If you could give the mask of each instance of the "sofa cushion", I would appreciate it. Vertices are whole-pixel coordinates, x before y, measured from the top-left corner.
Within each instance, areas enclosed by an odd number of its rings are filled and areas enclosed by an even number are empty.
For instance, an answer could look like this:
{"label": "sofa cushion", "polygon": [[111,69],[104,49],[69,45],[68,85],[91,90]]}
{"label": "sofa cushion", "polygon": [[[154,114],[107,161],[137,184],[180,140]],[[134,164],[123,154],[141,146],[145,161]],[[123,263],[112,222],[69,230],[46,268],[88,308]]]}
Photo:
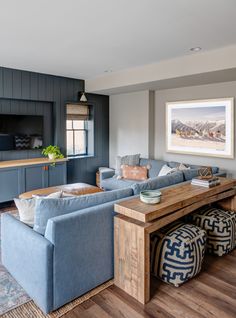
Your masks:
{"label": "sofa cushion", "polygon": [[[215,174],[219,172],[219,167],[211,166],[212,170],[212,173]],[[191,169],[199,169],[203,167],[204,166],[194,165],[189,165]]]}
{"label": "sofa cushion", "polygon": [[187,181],[191,180],[199,175],[199,170],[197,169],[187,169],[189,170],[184,170],[182,171],[184,176],[184,180]]}
{"label": "sofa cushion", "polygon": [[117,189],[121,189],[129,187],[133,184],[137,183],[139,181],[135,180],[123,179],[118,179],[115,177],[111,178],[109,178],[107,179],[101,180],[101,186],[104,190],[108,191]]}
{"label": "sofa cushion", "polygon": [[[199,165],[185,164],[184,162],[184,164],[187,168],[190,167],[190,169],[201,169],[199,168],[203,167],[203,165]],[[168,162],[168,166],[172,168],[174,168],[178,167],[181,163],[173,161],[169,161],[171,162]],[[219,172],[219,167],[214,166],[210,167],[212,168],[212,173],[215,174]]]}
{"label": "sofa cushion", "polygon": [[150,166],[149,172],[148,174],[149,178],[153,178],[157,177],[161,169],[166,163],[166,161],[161,160],[147,159],[141,158],[140,161],[140,165],[143,166]]}
{"label": "sofa cushion", "polygon": [[81,210],[90,207],[102,204],[108,202],[117,200],[126,197],[130,196],[134,193],[131,188],[126,188],[107,192],[103,192],[86,195],[82,195],[77,197],[71,197],[56,199],[37,199],[36,203],[35,212],[35,217],[34,230],[40,234],[44,235],[47,223],[48,220],[53,217],[62,215]]}
{"label": "sofa cushion", "polygon": [[145,190],[151,190],[158,189],[169,186],[171,185],[180,183],[184,181],[183,174],[181,171],[178,171],[166,176],[162,176],[150,179],[150,180],[144,182],[138,183],[131,185],[132,190],[133,188],[134,195],[136,195]]}

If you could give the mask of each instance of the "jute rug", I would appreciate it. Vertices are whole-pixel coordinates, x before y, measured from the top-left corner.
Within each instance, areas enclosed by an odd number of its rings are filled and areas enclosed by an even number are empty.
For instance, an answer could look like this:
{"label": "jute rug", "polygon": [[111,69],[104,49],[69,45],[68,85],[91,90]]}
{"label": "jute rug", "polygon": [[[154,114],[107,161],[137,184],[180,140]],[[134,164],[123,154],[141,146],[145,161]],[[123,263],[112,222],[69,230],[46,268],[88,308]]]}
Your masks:
{"label": "jute rug", "polygon": [[46,315],[44,315],[42,311],[37,307],[33,301],[31,301],[16,308],[12,310],[1,316],[1,318],[54,318],[58,318],[67,313],[77,306],[94,296],[99,293],[113,284],[113,280],[111,280],[94,289],[81,297],[80,297],[50,314]]}

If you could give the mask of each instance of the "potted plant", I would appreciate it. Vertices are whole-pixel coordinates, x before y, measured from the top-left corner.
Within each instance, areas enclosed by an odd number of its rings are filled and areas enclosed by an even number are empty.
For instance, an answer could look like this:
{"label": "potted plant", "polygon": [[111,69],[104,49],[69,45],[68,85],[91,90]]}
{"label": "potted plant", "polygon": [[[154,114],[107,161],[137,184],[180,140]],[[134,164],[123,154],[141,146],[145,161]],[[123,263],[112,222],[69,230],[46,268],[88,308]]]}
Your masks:
{"label": "potted plant", "polygon": [[42,154],[45,156],[48,156],[49,160],[53,160],[55,161],[56,159],[60,159],[64,158],[64,156],[61,152],[59,147],[57,146],[49,145],[49,146],[45,148],[42,150]]}

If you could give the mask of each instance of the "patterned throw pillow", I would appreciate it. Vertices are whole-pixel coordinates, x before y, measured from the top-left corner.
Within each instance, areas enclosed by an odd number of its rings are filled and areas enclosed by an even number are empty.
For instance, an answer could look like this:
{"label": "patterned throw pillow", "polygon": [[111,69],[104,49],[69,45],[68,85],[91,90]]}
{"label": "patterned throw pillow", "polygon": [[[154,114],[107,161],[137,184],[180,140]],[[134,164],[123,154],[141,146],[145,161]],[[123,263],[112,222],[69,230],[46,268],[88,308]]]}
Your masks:
{"label": "patterned throw pillow", "polygon": [[117,156],[116,161],[116,176],[118,179],[122,177],[122,173],[121,166],[123,165],[138,166],[140,161],[140,154],[135,154],[135,155]]}
{"label": "patterned throw pillow", "polygon": [[122,177],[125,179],[135,180],[139,180],[142,181],[147,180],[148,176],[147,178],[148,172],[148,168],[144,166],[135,166],[123,165],[121,166],[122,172]]}
{"label": "patterned throw pillow", "polygon": [[18,137],[16,134],[15,139],[15,148],[18,150],[25,149],[29,149],[30,147],[30,137],[28,136],[23,136],[19,135]]}
{"label": "patterned throw pillow", "polygon": [[221,256],[229,252],[236,247],[236,213],[229,211],[225,211],[219,208],[211,207],[207,206],[198,210],[193,214],[188,217],[187,220],[204,229],[207,233],[207,253]]}
{"label": "patterned throw pillow", "polygon": [[173,285],[177,287],[196,275],[200,272],[204,256],[206,243],[206,232],[197,226],[190,224],[185,224],[181,222],[177,222],[151,234],[151,273],[163,281]]}

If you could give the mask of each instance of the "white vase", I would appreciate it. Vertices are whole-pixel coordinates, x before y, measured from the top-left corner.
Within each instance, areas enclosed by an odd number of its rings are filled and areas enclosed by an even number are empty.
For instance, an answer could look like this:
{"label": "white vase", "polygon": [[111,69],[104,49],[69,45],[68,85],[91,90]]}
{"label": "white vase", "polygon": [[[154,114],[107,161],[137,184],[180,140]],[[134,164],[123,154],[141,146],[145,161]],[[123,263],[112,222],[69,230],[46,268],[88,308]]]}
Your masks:
{"label": "white vase", "polygon": [[49,153],[48,156],[49,160],[55,160],[55,154],[51,153]]}

